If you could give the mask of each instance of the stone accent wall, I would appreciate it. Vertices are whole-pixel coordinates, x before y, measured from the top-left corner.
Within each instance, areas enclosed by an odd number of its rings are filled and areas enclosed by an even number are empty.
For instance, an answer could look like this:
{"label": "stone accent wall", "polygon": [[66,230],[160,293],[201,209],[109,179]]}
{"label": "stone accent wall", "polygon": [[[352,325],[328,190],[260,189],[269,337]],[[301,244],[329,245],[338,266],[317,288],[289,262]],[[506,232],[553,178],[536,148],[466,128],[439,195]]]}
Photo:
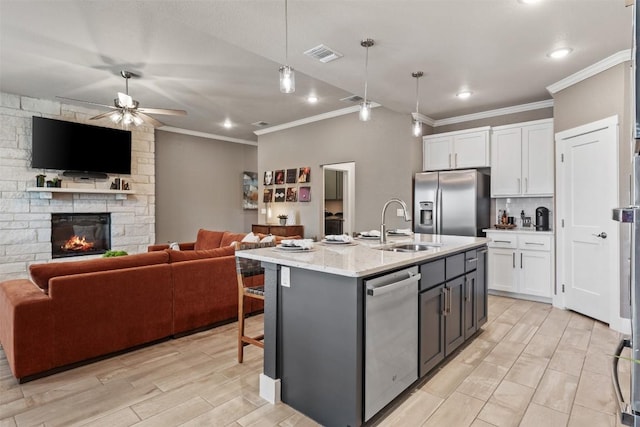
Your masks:
{"label": "stone accent wall", "polygon": [[[90,121],[89,117],[105,112],[50,100],[37,99],[0,92],[0,280],[28,277],[29,264],[51,261],[51,227],[50,218],[52,212],[110,212],[112,220],[111,233],[112,249],[135,253],[146,252],[148,245],[155,242],[155,142],[154,129],[148,126],[132,127],[132,175],[111,175],[108,180],[82,180],[62,177],[62,171],[31,169],[31,131],[32,115],[108,127],[108,120]],[[26,192],[27,188],[36,186],[36,174],[45,173],[48,180],[59,175],[63,178],[62,187],[84,189],[105,189],[105,194],[53,193],[52,199],[41,199],[38,192]],[[115,194],[108,194],[111,181],[118,177],[130,183],[130,189],[136,193],[124,200],[116,200]],[[71,259],[54,260],[56,262],[71,262],[89,258],[84,256]],[[98,152],[106,147],[98,147]]]}

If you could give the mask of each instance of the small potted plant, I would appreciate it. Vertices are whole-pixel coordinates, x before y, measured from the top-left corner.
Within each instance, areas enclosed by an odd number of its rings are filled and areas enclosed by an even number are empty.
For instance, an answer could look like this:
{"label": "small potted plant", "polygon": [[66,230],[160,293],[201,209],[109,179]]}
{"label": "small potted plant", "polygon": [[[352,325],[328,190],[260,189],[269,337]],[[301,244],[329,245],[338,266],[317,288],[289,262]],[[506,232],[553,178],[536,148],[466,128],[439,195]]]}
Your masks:
{"label": "small potted plant", "polygon": [[44,174],[39,174],[37,175],[36,176],[36,186],[39,187],[44,187],[45,185],[45,181],[46,175]]}
{"label": "small potted plant", "polygon": [[280,225],[286,225],[286,222],[288,218],[288,216],[284,214],[279,214],[281,215],[278,215]]}

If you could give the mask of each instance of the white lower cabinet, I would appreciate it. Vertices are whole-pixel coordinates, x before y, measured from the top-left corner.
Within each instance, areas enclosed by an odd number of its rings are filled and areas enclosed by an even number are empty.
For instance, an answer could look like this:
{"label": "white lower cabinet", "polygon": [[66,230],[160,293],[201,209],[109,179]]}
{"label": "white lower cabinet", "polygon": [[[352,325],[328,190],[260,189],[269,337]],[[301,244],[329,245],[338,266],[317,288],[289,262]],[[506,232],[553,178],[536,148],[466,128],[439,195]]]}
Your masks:
{"label": "white lower cabinet", "polygon": [[552,297],[554,279],[553,234],[520,233],[513,231],[487,231],[487,236],[490,240],[488,244],[488,289],[505,292],[548,299]]}

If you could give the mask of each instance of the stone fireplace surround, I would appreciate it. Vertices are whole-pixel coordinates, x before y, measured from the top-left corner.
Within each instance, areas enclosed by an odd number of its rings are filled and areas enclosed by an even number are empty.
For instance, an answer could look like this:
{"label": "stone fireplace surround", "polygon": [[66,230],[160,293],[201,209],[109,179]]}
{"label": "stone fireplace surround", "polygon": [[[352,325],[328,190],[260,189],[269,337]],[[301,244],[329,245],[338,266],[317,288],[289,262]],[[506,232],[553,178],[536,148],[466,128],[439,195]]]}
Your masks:
{"label": "stone fireplace surround", "polygon": [[[111,249],[135,253],[146,252],[147,246],[155,242],[155,143],[154,128],[143,126],[132,129],[132,175],[112,176],[105,180],[96,179],[86,180],[64,178],[61,185],[72,192],[52,193],[52,198],[42,198],[38,192],[26,191],[36,186],[36,174],[45,173],[48,179],[61,175],[63,171],[35,169],[30,167],[31,125],[33,115],[96,125],[110,126],[109,122],[95,122],[88,119],[102,111],[64,104],[56,101],[38,99],[0,92],[0,231],[0,276],[3,280],[28,278],[28,266],[33,263],[52,262],[70,262],[100,255],[53,259],[51,244],[51,213],[111,213]],[[125,199],[109,192],[110,183],[116,178],[122,178],[129,182],[133,193]]]}

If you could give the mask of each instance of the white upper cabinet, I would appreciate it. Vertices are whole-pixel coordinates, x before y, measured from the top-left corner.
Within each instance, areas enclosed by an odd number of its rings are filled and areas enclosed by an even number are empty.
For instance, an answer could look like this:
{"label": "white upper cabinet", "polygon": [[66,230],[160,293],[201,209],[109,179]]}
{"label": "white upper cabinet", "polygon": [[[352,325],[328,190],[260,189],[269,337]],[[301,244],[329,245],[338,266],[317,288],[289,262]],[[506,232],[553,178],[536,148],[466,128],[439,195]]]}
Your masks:
{"label": "white upper cabinet", "polygon": [[490,156],[489,127],[483,127],[474,129],[424,136],[423,139],[423,170],[426,171],[486,167],[490,166]]}
{"label": "white upper cabinet", "polygon": [[552,118],[537,121],[497,127],[493,128],[491,140],[491,197],[544,196],[553,196],[554,190],[554,153],[553,122]]}

